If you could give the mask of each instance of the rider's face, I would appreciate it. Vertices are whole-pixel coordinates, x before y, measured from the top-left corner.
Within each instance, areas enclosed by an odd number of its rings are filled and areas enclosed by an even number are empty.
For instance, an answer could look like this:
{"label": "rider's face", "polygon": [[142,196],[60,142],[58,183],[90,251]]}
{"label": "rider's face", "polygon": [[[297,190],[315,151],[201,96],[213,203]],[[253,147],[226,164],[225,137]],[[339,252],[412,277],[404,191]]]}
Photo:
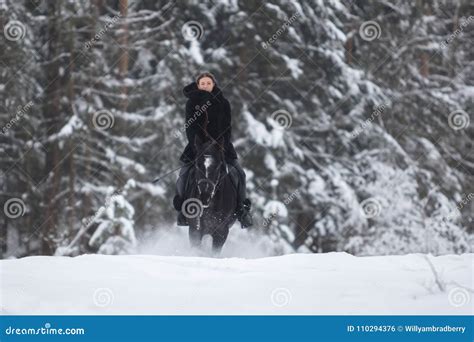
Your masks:
{"label": "rider's face", "polygon": [[213,81],[210,77],[204,77],[200,79],[198,83],[198,89],[204,90],[210,92],[212,92],[214,86],[214,82]]}

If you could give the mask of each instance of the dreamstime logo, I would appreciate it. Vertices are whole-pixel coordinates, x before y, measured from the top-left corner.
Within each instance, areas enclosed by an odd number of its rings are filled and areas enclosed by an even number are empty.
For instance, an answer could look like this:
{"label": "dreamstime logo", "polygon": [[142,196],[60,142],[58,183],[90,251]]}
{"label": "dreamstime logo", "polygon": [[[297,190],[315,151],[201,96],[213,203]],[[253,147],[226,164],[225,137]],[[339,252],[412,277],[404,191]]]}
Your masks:
{"label": "dreamstime logo", "polygon": [[459,28],[458,28],[444,41],[440,44],[441,49],[443,49],[452,42],[455,38],[463,33],[465,27],[469,25],[473,20],[474,22],[474,16],[471,15],[467,20],[464,20],[460,22]]}
{"label": "dreamstime logo", "polygon": [[453,220],[456,216],[460,216],[461,211],[474,197],[474,193],[470,192],[472,193],[470,193],[458,203],[457,203],[455,208],[449,212],[449,214],[445,217],[443,219],[444,221],[448,221]]}
{"label": "dreamstime logo", "polygon": [[7,23],[4,28],[4,35],[7,40],[12,41],[16,41],[20,40],[24,38],[26,33],[26,29],[25,25],[21,22],[16,20],[12,20]]}
{"label": "dreamstime logo", "polygon": [[173,136],[177,139],[181,137],[183,133],[182,132],[180,129],[175,129],[173,133]]}
{"label": "dreamstime logo", "polygon": [[469,292],[465,289],[460,287],[454,287],[449,291],[448,298],[450,304],[456,307],[460,307],[465,305],[470,302],[470,296]]}
{"label": "dreamstime logo", "polygon": [[343,1],[346,5],[348,7],[352,7],[354,5],[355,1],[356,0],[343,0]]}
{"label": "dreamstime logo", "polygon": [[102,214],[112,203],[118,196],[122,194],[123,189],[117,189],[111,196],[106,197],[105,204],[98,209],[93,216],[88,219],[87,218],[84,222],[84,227],[89,228]]}
{"label": "dreamstime logo", "polygon": [[293,23],[300,14],[299,12],[295,12],[291,17],[286,20],[285,21],[281,27],[267,40],[261,43],[263,49],[266,49],[276,41],[284,32],[288,30],[289,26],[293,24]]}
{"label": "dreamstime logo", "polygon": [[284,199],[284,203],[286,206],[290,204],[294,199],[299,197],[300,191],[301,190],[297,189],[294,191]]}
{"label": "dreamstime logo", "polygon": [[278,214],[278,211],[274,211],[276,212],[272,212],[269,216],[270,217],[265,218],[264,222],[263,223],[263,227],[267,227],[273,220]]}
{"label": "dreamstime logo", "polygon": [[363,23],[362,23],[359,29],[359,34],[363,40],[370,41],[377,39],[381,36],[381,30],[380,26],[377,22],[373,21],[367,21]]}
{"label": "dreamstime logo", "polygon": [[95,34],[93,38],[88,41],[84,44],[84,48],[87,50],[91,48],[94,44],[101,40],[101,39],[109,29],[113,27],[117,21],[121,18],[121,14],[118,14],[111,18],[108,18],[107,21],[101,30],[100,30]]}
{"label": "dreamstime logo", "polygon": [[383,113],[386,108],[387,104],[383,103],[383,104],[378,105],[372,113],[370,117],[363,122],[359,127],[356,127],[352,133],[352,138],[355,138],[367,127],[381,114]]}
{"label": "dreamstime logo", "polygon": [[277,288],[272,291],[271,296],[271,300],[272,304],[278,307],[282,307],[288,305],[290,302],[292,298],[291,292],[286,288]]}
{"label": "dreamstime logo", "polygon": [[93,116],[93,120],[92,120],[94,127],[101,130],[105,130],[114,126],[114,118],[113,114],[109,111],[104,109],[94,113]]}
{"label": "dreamstime logo", "polygon": [[20,336],[21,335],[25,336],[40,335],[85,335],[85,329],[81,328],[59,328],[53,327],[51,323],[47,322],[43,326],[37,327],[20,327],[22,328],[9,326],[4,331],[6,335]]}
{"label": "dreamstime logo", "polygon": [[203,35],[204,31],[202,26],[199,22],[195,21],[187,21],[183,26],[181,31],[183,36],[185,40],[189,41],[193,41],[201,39]]}
{"label": "dreamstime logo", "polygon": [[[277,206],[276,210],[274,210],[264,219],[263,223],[263,227],[265,228],[271,224],[276,218],[279,214],[279,209]],[[300,189],[296,189],[296,190],[291,193],[292,194],[287,195],[283,201],[284,206],[286,207],[297,198],[299,198],[300,193]]]}
{"label": "dreamstime logo", "polygon": [[112,304],[114,299],[114,296],[112,290],[108,288],[97,288],[94,292],[93,297],[93,301],[95,305],[101,307],[105,307]]}
{"label": "dreamstime logo", "polygon": [[292,123],[292,118],[290,113],[284,110],[277,110],[271,114],[271,118],[278,123],[278,124],[277,128],[284,129],[286,129],[290,127]]}
{"label": "dreamstime logo", "polygon": [[11,198],[5,202],[4,207],[4,212],[7,217],[14,219],[24,215],[26,206],[25,205],[25,204],[21,199],[17,198]]}
{"label": "dreamstime logo", "polygon": [[455,130],[460,130],[466,128],[470,123],[470,119],[468,113],[460,109],[454,111],[449,114],[448,119],[448,123],[451,128]]}
{"label": "dreamstime logo", "polygon": [[181,129],[176,129],[173,134],[174,134],[175,138],[180,138],[184,131],[194,123],[197,119],[199,117],[212,105],[212,101],[211,103],[209,99],[207,102],[200,106],[201,105],[196,105],[195,107],[195,111],[193,115],[193,116],[186,120],[185,124],[184,125]]}
{"label": "dreamstime logo", "polygon": [[380,203],[377,199],[371,197],[362,201],[360,204],[362,208],[363,214],[366,218],[372,218],[380,214],[382,207]]}
{"label": "dreamstime logo", "polygon": [[12,119],[5,124],[6,125],[2,127],[2,129],[0,133],[5,135],[7,131],[21,119],[23,118],[23,117],[29,110],[33,105],[33,101],[29,101],[25,106],[18,106],[18,109],[16,113],[12,118]]}
{"label": "dreamstime logo", "polygon": [[182,212],[185,217],[190,218],[194,218],[201,215],[201,214],[203,210],[203,205],[201,201],[199,199],[195,198],[189,198],[184,201],[182,205]]}

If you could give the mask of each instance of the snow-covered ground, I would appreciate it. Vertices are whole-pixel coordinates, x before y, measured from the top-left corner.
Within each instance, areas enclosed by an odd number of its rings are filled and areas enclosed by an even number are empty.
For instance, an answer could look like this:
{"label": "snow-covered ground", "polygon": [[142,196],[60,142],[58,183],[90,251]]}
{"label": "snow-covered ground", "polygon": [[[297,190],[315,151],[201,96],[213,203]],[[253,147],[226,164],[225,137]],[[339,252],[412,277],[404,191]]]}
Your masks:
{"label": "snow-covered ground", "polygon": [[[75,257],[58,257],[38,256],[0,261],[2,314],[290,314],[393,314],[460,315],[473,314],[473,302],[472,298],[474,254],[436,256],[417,254],[393,256],[356,257],[346,253],[334,253],[322,254],[297,254],[249,259],[241,258],[215,258],[191,256],[130,255],[124,256],[86,255]],[[430,260],[438,276],[435,276],[426,258]],[[438,280],[444,292],[437,284]]]}

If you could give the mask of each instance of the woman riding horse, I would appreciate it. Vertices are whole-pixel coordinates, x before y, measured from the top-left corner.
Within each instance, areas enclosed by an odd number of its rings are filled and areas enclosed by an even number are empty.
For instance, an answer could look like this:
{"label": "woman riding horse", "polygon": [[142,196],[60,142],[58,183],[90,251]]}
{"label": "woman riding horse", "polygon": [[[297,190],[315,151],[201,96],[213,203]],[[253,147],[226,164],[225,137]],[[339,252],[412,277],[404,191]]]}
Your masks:
{"label": "woman riding horse", "polygon": [[229,101],[224,97],[220,89],[217,85],[216,78],[210,73],[201,73],[195,81],[189,84],[183,88],[183,93],[188,99],[186,105],[186,134],[188,139],[188,143],[179,160],[183,163],[176,185],[176,194],[173,200],[173,204],[178,213],[178,225],[183,226],[188,226],[187,217],[182,212],[182,205],[185,199],[185,192],[188,176],[193,165],[196,159],[196,154],[194,143],[196,135],[204,141],[208,140],[223,141],[224,154],[226,163],[231,167],[233,167],[238,175],[237,204],[235,215],[241,223],[242,228],[246,228],[253,225],[253,221],[250,212],[251,202],[246,196],[246,176],[244,171],[239,164],[237,160],[237,155],[231,140],[231,109]]}

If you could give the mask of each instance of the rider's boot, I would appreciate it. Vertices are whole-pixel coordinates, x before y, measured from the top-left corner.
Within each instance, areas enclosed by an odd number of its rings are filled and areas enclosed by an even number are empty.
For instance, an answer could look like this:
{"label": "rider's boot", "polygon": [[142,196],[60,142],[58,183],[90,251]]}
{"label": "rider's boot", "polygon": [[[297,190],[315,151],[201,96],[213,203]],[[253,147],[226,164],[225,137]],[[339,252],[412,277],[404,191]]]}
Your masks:
{"label": "rider's boot", "polygon": [[241,228],[244,229],[252,226],[253,224],[253,220],[250,212],[251,204],[250,200],[248,199],[249,198],[245,199],[241,205],[239,205],[236,211],[236,215],[238,219],[241,223]]}

